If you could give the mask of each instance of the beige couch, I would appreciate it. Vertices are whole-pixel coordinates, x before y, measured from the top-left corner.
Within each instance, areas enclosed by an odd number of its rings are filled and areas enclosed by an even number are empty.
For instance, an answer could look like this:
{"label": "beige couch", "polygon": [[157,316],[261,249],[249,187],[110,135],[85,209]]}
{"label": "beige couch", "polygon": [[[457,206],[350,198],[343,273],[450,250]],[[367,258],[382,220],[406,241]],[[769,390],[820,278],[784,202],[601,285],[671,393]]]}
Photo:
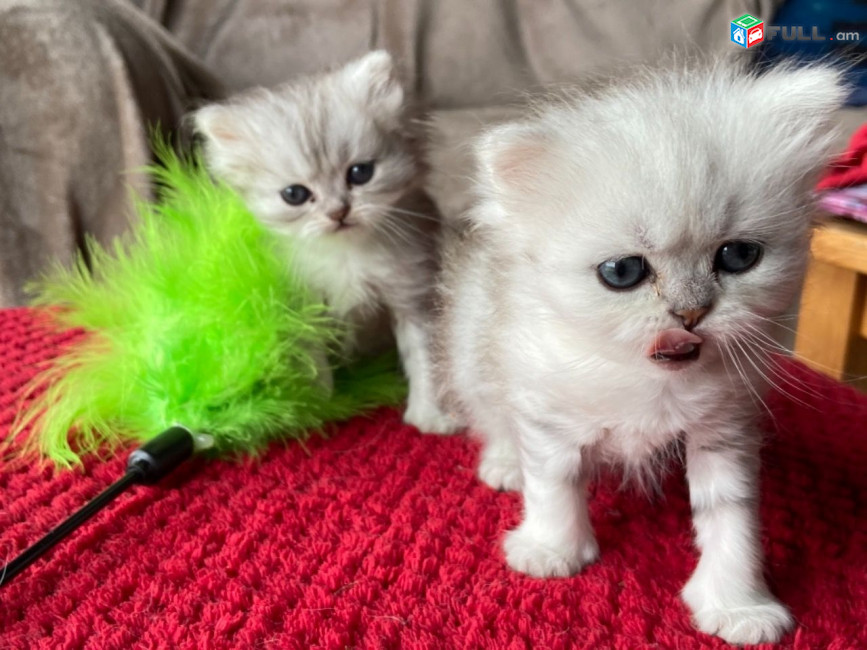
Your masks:
{"label": "beige couch", "polygon": [[373,48],[387,47],[399,61],[405,81],[418,101],[433,111],[439,130],[434,159],[445,185],[438,198],[446,209],[459,209],[464,199],[456,186],[465,173],[465,143],[485,122],[502,116],[525,92],[624,64],[649,60],[674,47],[696,47],[712,53],[732,52],[728,22],[746,12],[768,19],[779,3],[772,0],[674,0],[667,2],[628,0],[256,0],[0,0],[0,305],[22,302],[22,284],[53,259],[67,263],[88,233],[104,241],[126,228],[130,188],[147,193],[147,182],[135,171],[149,160],[145,124],[157,122],[172,126],[195,103],[256,84],[274,84],[300,74],[340,63]]}

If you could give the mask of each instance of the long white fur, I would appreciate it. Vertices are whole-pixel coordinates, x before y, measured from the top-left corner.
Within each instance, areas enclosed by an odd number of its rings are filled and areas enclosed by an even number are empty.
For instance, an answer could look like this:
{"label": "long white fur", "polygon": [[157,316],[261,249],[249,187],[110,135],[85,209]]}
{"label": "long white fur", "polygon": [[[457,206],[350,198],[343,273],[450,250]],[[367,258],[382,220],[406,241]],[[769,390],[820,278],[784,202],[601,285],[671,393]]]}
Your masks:
{"label": "long white fur", "polygon": [[[296,268],[327,303],[333,315],[347,322],[355,333],[348,353],[366,352],[383,338],[375,331],[384,309],[388,312],[411,388],[404,420],[427,432],[449,432],[455,423],[439,409],[431,379],[429,306],[437,263],[438,215],[419,188],[423,173],[417,139],[392,59],[385,51],[374,51],[334,71],[297,79],[278,88],[250,90],[220,104],[205,106],[192,115],[195,129],[203,138],[205,161],[215,176],[238,191],[261,222],[276,233],[292,238]],[[281,197],[281,189],[298,183],[312,191],[314,199],[300,206],[289,206]],[[347,182],[347,171],[353,164],[374,161],[374,174],[370,182],[352,187]],[[326,215],[348,204],[350,229],[335,231],[336,224]]]}
{"label": "long white fur", "polygon": [[[443,338],[440,344],[449,396],[484,442],[478,476],[493,488],[523,490],[524,521],[504,539],[506,561],[516,570],[536,576],[568,576],[596,558],[598,550],[587,512],[586,483],[599,463],[617,463],[640,475],[662,451],[679,441],[684,445],[700,562],[682,593],[699,628],[736,644],[775,641],[793,624],[789,611],[772,596],[763,577],[757,508],[760,435],[754,421],[766,380],[775,378],[759,334],[789,304],[803,277],[810,227],[811,180],[827,159],[831,116],[846,95],[839,70],[820,65],[799,69],[785,65],[758,75],[733,62],[650,71],[613,86],[543,104],[531,118],[488,131],[477,143],[479,200],[468,216],[469,228],[447,244],[443,291]],[[671,311],[703,304],[710,299],[714,307],[695,330],[705,339],[700,358],[680,371],[664,370],[646,352],[660,331],[682,325]],[[652,279],[629,291],[609,291],[595,276],[601,261],[642,254],[655,270]],[[713,272],[713,255],[723,242],[741,239],[763,242],[765,253],[758,266],[739,276]]]}

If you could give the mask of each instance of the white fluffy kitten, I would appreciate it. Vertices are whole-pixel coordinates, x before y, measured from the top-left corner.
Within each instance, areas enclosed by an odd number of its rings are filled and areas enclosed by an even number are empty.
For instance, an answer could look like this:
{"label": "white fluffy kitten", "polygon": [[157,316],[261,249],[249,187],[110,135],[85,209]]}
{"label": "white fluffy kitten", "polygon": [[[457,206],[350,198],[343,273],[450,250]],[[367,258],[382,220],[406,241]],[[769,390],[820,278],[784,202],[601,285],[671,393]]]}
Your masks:
{"label": "white fluffy kitten", "polygon": [[827,158],[830,118],[845,96],[838,71],[824,67],[781,67],[757,76],[729,63],[702,69],[649,72],[623,84],[541,107],[533,118],[489,130],[476,144],[481,198],[469,214],[471,226],[463,237],[450,242],[444,282],[444,351],[451,394],[484,443],[478,476],[491,487],[523,491],[524,519],[503,543],[510,567],[535,576],[567,576],[596,559],[599,551],[588,515],[586,485],[595,465],[615,462],[635,471],[652,464],[659,451],[680,440],[684,446],[700,563],[682,592],[699,629],[738,644],[775,641],[793,624],[789,612],[770,592],[763,577],[758,516],[759,445],[755,401],[771,371],[763,343],[770,318],[783,312],[801,282],[809,244],[811,179]]}
{"label": "white fluffy kitten", "polygon": [[405,420],[425,431],[446,432],[454,425],[438,408],[432,383],[428,340],[429,300],[436,268],[437,217],[419,187],[422,171],[401,86],[389,54],[377,50],[330,73],[301,78],[279,87],[245,92],[225,103],[206,106],[193,115],[195,129],[203,138],[206,164],[217,177],[238,191],[255,215],[272,231],[294,239],[298,269],[327,303],[333,315],[349,323],[356,334],[350,352],[369,350],[384,309],[388,310],[410,388]]}

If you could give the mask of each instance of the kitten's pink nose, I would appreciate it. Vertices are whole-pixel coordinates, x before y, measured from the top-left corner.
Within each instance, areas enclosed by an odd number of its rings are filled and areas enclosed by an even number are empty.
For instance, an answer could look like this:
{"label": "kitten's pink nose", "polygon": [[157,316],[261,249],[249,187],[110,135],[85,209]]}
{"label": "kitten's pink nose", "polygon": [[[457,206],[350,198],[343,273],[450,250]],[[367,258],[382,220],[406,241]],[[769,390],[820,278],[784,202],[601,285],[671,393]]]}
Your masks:
{"label": "kitten's pink nose", "polygon": [[684,309],[671,312],[681,318],[685,329],[692,330],[709,311],[710,311],[711,305],[707,305],[696,308]]}
{"label": "kitten's pink nose", "polygon": [[350,210],[350,206],[347,204],[343,204],[341,207],[328,213],[327,216],[332,220],[338,223],[342,223],[346,218]]}

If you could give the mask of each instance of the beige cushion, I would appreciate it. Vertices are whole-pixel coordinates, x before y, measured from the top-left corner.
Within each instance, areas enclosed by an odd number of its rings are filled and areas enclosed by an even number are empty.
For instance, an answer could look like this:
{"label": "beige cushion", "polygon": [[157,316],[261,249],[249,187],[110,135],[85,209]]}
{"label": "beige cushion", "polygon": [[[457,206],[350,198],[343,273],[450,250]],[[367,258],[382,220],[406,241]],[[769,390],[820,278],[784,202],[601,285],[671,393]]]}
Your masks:
{"label": "beige cushion", "polygon": [[[769,19],[780,0],[279,0],[0,0],[0,293],[0,306],[22,301],[21,286],[52,259],[69,262],[86,234],[106,240],[126,227],[128,184],[146,190],[129,172],[148,162],[144,124],[156,121],[171,125],[201,97],[215,97],[220,89],[208,70],[231,90],[276,83],[343,62],[373,48],[387,48],[397,57],[407,84],[421,102],[434,110],[432,159],[436,169],[430,183],[441,206],[450,213],[461,212],[471,198],[467,180],[471,170],[468,142],[486,124],[516,114],[514,106],[526,91],[656,57],[673,47],[693,46],[717,55],[737,49],[729,40],[729,22],[745,12]],[[847,111],[844,140],[864,113]]]}
{"label": "beige cushion", "polygon": [[747,12],[769,20],[780,0],[259,0],[255,2],[232,0],[140,0],[136,3],[166,25],[185,46],[219,74],[231,88],[281,82],[297,74],[339,64],[372,48],[384,47],[399,56],[407,81],[421,99],[437,108],[498,105],[525,90],[541,85],[561,82],[626,61],[646,61],[675,46],[692,45],[709,52],[731,51],[729,22]]}

